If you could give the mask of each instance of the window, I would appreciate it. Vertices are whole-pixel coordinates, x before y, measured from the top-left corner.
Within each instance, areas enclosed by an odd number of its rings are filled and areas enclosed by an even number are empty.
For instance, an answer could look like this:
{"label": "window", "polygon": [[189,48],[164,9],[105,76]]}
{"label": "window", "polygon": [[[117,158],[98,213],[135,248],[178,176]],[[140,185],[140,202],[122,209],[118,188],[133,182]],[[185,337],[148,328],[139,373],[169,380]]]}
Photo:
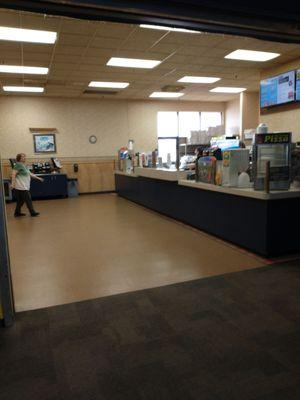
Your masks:
{"label": "window", "polygon": [[219,112],[201,112],[201,130],[207,130],[211,127],[215,127],[221,125],[222,123],[222,114]]}
{"label": "window", "polygon": [[176,162],[176,137],[186,137],[190,140],[192,131],[208,130],[211,127],[215,127],[222,124],[222,112],[192,112],[186,111],[182,112],[172,111],[165,112],[158,112],[157,119],[158,152],[158,156],[162,158],[163,163],[167,162],[167,154],[170,153],[172,162]]}
{"label": "window", "polygon": [[191,138],[191,131],[207,130],[211,127],[222,125],[222,112],[158,112],[157,121],[157,137],[177,137],[175,136]]}
{"label": "window", "polygon": [[191,136],[191,131],[197,130],[196,131],[200,130],[200,113],[198,112],[179,112],[178,115],[178,133],[180,137],[185,137],[190,138]]}
{"label": "window", "polygon": [[158,112],[157,121],[157,133],[158,137],[171,137],[178,136],[178,121],[177,112]]}
{"label": "window", "polygon": [[163,163],[167,163],[167,156],[169,152],[171,157],[171,162],[174,163],[176,162],[176,138],[165,138],[163,139],[158,139],[158,157],[162,157],[162,161]]}

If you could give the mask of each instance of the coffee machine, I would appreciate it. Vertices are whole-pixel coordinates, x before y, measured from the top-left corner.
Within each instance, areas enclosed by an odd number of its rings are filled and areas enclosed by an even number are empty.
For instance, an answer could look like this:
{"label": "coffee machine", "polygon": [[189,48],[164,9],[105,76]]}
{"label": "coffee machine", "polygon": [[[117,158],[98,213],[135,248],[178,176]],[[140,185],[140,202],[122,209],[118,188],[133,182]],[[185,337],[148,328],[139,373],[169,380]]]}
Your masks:
{"label": "coffee machine", "polygon": [[49,162],[45,162],[43,163],[39,162],[37,163],[33,163],[32,166],[32,170],[34,174],[50,174],[51,172],[51,166]]}

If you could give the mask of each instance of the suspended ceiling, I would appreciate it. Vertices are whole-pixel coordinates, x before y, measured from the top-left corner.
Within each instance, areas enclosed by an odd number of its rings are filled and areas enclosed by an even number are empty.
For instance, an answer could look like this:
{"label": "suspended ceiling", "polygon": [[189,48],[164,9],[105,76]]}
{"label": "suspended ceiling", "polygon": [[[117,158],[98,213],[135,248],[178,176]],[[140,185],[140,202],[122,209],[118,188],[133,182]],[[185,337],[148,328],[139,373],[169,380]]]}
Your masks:
{"label": "suspended ceiling", "polygon": [[[168,32],[141,28],[137,25],[96,21],[78,20],[65,17],[50,16],[1,9],[0,14],[0,25],[5,26],[31,29],[52,30],[58,32],[58,39],[55,45],[31,44],[0,41],[0,64],[49,67],[51,72],[46,76],[5,74],[0,73],[0,85],[40,85],[45,87],[45,92],[42,96],[110,98],[119,99],[139,99],[146,100],[153,91],[160,91],[165,85],[178,85],[177,80],[186,75],[213,76],[223,78],[219,82],[210,85],[196,84],[185,84],[184,95],[179,101],[229,101],[238,95],[210,93],[209,89],[218,86],[232,86],[245,87],[249,91],[259,91],[260,70],[287,63],[300,57],[300,45],[263,41],[251,38],[238,37],[220,34]],[[260,50],[281,53],[280,57],[264,63],[224,59],[225,55],[237,49]],[[110,67],[105,64],[112,57],[144,58],[162,60],[161,64],[152,70]],[[123,81],[131,83],[129,87],[114,94],[83,94],[91,80],[108,81]]]}

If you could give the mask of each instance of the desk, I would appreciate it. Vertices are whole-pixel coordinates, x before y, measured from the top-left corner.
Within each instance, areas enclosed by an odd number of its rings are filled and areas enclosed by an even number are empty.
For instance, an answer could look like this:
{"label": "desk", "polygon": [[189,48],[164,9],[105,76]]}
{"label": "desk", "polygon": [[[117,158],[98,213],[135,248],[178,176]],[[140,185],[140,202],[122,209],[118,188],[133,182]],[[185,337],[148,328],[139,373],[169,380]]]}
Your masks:
{"label": "desk", "polygon": [[31,179],[31,186],[30,190],[32,199],[39,199],[60,198],[64,198],[68,197],[68,192],[67,185],[68,187],[67,178],[67,174],[42,174],[38,176],[44,179],[44,183],[34,179]]}

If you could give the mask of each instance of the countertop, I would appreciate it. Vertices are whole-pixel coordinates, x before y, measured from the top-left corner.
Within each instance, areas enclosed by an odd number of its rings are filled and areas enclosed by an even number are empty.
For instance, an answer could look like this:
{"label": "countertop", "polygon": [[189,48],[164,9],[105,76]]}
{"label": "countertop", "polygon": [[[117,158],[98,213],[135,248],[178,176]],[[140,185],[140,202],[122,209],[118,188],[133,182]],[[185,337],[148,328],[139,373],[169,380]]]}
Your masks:
{"label": "countertop", "polygon": [[44,173],[40,174],[34,174],[39,177],[54,176],[65,176],[68,174],[64,173]]}
{"label": "countertop", "polygon": [[179,171],[175,169],[159,168],[146,168],[136,167],[133,173],[128,174],[128,173],[121,171],[115,171],[116,174],[124,175],[128,176],[135,177],[139,176],[144,177],[169,181],[177,181],[180,179],[184,179],[186,178],[189,171]]}
{"label": "countertop", "polygon": [[135,173],[134,172],[130,173],[124,172],[126,171],[115,170],[114,172],[115,174],[127,176],[132,177],[137,177],[139,176]]}
{"label": "countertop", "polygon": [[266,193],[263,191],[257,191],[252,188],[241,188],[218,186],[216,185],[182,179],[183,180],[179,180],[178,184],[184,186],[191,187],[196,189],[207,190],[222,193],[240,196],[254,198],[264,200],[272,200],[290,198],[300,198],[300,188],[296,188],[292,187],[288,190],[276,191],[271,191],[270,193]]}

